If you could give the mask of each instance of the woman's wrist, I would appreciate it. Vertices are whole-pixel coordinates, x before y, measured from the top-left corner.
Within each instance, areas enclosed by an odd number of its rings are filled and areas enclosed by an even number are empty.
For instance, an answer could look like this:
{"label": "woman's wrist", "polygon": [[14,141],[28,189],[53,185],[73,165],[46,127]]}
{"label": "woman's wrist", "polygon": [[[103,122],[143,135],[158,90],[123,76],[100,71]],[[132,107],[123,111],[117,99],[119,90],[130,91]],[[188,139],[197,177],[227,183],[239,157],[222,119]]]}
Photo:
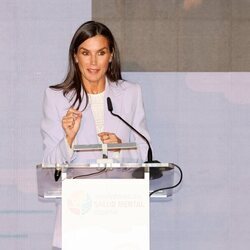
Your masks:
{"label": "woman's wrist", "polygon": [[76,136],[72,137],[68,135],[66,135],[66,139],[68,144],[71,149],[72,147],[72,145],[75,138],[75,137]]}

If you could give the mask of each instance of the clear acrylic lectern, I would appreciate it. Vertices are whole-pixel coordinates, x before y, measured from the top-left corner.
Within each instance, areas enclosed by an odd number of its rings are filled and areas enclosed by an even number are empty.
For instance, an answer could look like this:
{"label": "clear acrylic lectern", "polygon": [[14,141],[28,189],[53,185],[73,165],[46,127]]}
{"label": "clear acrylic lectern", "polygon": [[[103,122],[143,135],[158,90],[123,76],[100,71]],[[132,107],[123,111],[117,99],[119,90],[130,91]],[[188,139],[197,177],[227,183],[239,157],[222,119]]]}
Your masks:
{"label": "clear acrylic lectern", "polygon": [[[150,220],[150,192],[161,187],[170,186],[173,184],[173,165],[166,163],[145,163],[141,164],[135,163],[114,163],[111,161],[103,159],[97,163],[72,165],[67,164],[47,165],[41,164],[37,166],[38,195],[42,199],[47,200],[62,199],[62,250],[95,249],[110,250],[114,249],[124,250],[136,249],[150,250],[150,229],[149,224]],[[170,198],[172,194],[172,190],[162,190],[155,193],[151,198],[164,200]],[[159,168],[162,174],[162,178],[150,180],[150,168]],[[62,171],[59,181],[55,181],[54,175],[55,169]],[[135,178],[134,172],[139,170],[141,174],[139,177]]]}

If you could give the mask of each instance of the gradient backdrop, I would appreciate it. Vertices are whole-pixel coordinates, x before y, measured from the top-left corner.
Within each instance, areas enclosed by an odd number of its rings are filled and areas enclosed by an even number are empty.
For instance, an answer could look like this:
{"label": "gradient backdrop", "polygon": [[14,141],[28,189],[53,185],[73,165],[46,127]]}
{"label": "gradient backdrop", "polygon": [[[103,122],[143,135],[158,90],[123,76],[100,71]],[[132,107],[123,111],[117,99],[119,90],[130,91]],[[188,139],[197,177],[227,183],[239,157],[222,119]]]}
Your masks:
{"label": "gradient backdrop", "polygon": [[[180,53],[180,49],[176,49],[178,57],[174,56],[171,49],[166,50],[172,55],[173,60],[167,60],[167,54],[161,57],[153,56],[149,40],[145,39],[134,47],[125,46],[123,42],[129,41],[135,36],[118,37],[124,60],[124,79],[139,83],[142,87],[148,124],[155,152],[155,158],[165,162],[174,162],[181,166],[184,172],[184,182],[171,201],[163,203],[151,203],[152,212],[151,223],[151,250],[247,250],[250,244],[250,157],[249,153],[250,129],[250,77],[248,60],[249,46],[247,34],[244,52],[237,52],[234,61],[231,53],[231,67],[222,67],[220,62],[217,67],[211,67],[213,60],[220,60],[219,56],[203,57],[203,50],[191,43],[186,51],[197,57],[184,60]],[[98,19],[98,10],[103,10],[99,20],[112,20],[109,7],[98,1],[84,0],[55,0],[51,1],[15,0],[0,0],[0,84],[2,90],[0,110],[1,114],[0,173],[0,249],[17,250],[50,250],[52,238],[55,212],[54,204],[38,201],[37,195],[35,166],[42,161],[42,145],[40,133],[40,127],[43,91],[48,85],[60,82],[64,78],[67,67],[67,51],[72,35],[79,25],[94,16]],[[244,11],[232,12],[244,17],[250,5],[250,0],[238,1]],[[155,1],[163,6],[165,2],[169,8],[181,6],[181,0]],[[136,52],[138,66],[129,61],[130,49]],[[158,71],[154,65],[161,64],[165,57],[168,63]],[[121,2],[133,5],[133,1],[109,1],[119,7]],[[145,1],[145,7],[134,5],[149,12],[149,1]],[[125,13],[132,13],[135,17],[137,12],[131,8],[127,8]],[[199,56],[201,63],[192,64]],[[197,12],[201,6],[191,10],[199,16]],[[242,65],[241,69],[233,68],[232,65]],[[218,55],[221,48],[216,45],[217,51],[214,55]],[[206,52],[206,46],[202,45],[205,54],[215,51]],[[232,0],[230,7],[238,5]],[[152,58],[151,64],[144,57]],[[183,37],[179,32],[178,41]],[[171,62],[178,63],[173,68]],[[202,74],[197,71],[207,71]],[[216,1],[226,4],[225,1]]]}

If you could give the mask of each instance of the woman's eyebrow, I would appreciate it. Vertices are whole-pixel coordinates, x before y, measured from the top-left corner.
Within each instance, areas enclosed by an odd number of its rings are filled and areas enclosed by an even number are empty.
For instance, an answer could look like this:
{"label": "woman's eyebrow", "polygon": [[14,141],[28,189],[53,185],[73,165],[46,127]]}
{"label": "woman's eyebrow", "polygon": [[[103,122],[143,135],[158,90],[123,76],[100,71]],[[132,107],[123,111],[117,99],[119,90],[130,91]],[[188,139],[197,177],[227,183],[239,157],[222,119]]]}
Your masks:
{"label": "woman's eyebrow", "polygon": [[[107,51],[108,49],[108,47],[104,47],[99,49],[96,51],[101,51],[106,49]],[[89,50],[83,47],[80,47],[79,50],[89,51]]]}

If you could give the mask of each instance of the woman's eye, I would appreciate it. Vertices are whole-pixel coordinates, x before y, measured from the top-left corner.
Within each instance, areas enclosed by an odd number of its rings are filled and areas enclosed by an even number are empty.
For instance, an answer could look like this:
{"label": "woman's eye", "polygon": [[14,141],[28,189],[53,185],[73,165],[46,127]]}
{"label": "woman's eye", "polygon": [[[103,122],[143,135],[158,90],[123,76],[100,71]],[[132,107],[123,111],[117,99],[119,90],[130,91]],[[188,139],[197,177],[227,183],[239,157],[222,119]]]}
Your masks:
{"label": "woman's eye", "polygon": [[98,54],[102,56],[103,55],[105,55],[105,52],[104,51],[100,51]]}
{"label": "woman's eye", "polygon": [[88,52],[84,51],[83,50],[82,55],[83,55],[87,56],[88,54]]}

